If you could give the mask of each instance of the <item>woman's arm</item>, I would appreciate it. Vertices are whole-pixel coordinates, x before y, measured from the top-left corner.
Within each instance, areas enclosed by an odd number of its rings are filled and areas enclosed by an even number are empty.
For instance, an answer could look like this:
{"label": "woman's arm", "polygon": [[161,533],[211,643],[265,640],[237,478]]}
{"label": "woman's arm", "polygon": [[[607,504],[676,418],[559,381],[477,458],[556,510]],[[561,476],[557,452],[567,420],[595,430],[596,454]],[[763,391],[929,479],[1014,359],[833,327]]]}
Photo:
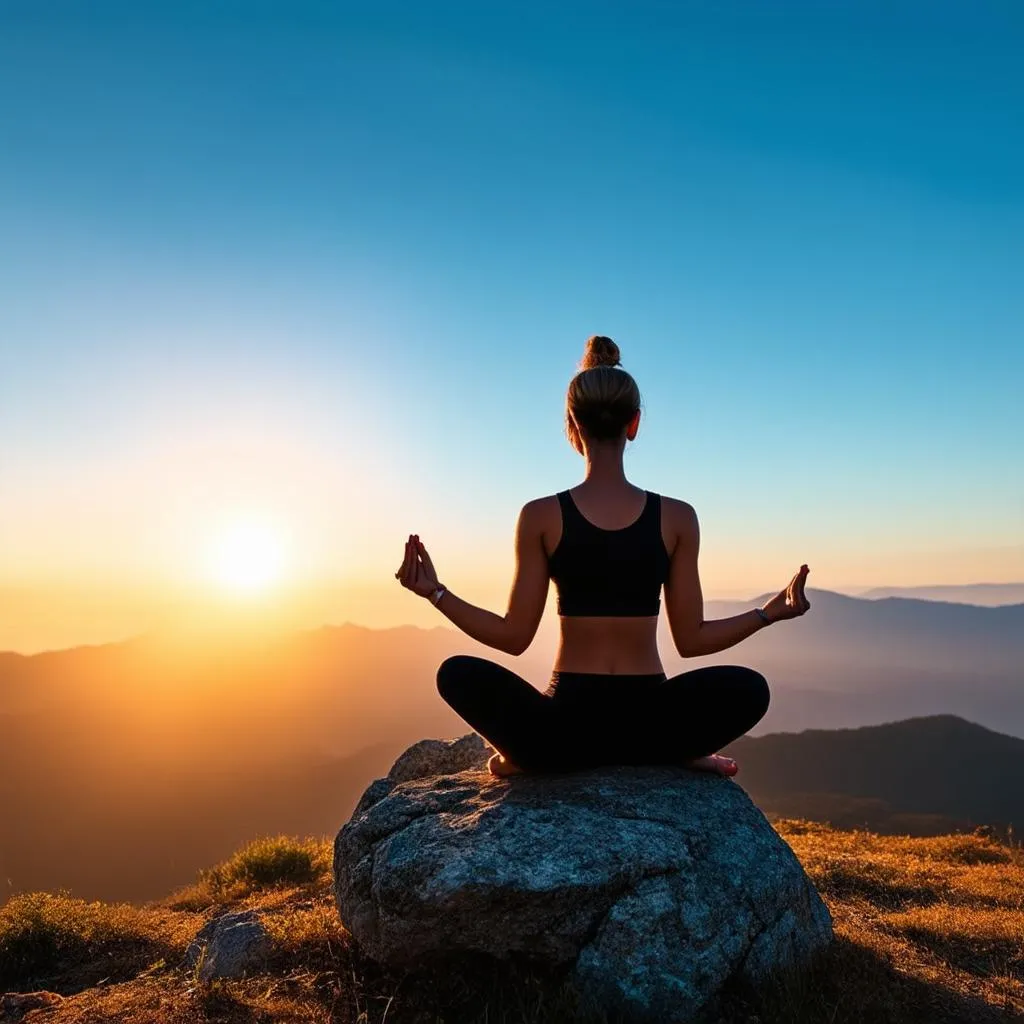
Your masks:
{"label": "woman's arm", "polygon": [[[670,501],[667,506],[672,509],[678,531],[678,539],[671,557],[669,575],[665,585],[665,597],[670,629],[676,647],[681,657],[696,657],[716,653],[736,645],[768,624],[755,609],[722,619],[704,620],[703,598],[698,571],[698,560],[700,536],[697,517],[693,507],[684,502]],[[802,615],[810,606],[804,594],[804,585],[809,568],[805,564],[793,578],[788,587],[764,606],[763,610],[771,622]]]}
{"label": "woman's arm", "polygon": [[[545,606],[549,580],[546,554],[543,547],[538,502],[530,502],[520,511],[515,538],[516,568],[507,610],[503,616],[471,604],[455,595],[446,588],[437,605],[440,611],[462,631],[479,642],[517,656],[527,650],[535,635]],[[411,536],[406,546],[406,558],[397,575],[404,586],[423,596],[429,597],[440,585],[428,554],[417,536]]]}

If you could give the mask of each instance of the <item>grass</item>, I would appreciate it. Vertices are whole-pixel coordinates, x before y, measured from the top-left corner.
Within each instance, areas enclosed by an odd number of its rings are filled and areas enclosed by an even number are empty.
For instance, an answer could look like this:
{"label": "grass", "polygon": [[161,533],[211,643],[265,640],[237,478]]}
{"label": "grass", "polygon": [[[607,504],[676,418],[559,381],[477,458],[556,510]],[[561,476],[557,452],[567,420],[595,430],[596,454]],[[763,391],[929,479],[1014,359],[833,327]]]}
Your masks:
{"label": "grass", "polygon": [[[55,1024],[125,1021],[134,1024],[232,1024],[236,1022],[303,1022],[307,1024],[531,1024],[578,1021],[573,993],[556,977],[538,969],[517,968],[466,958],[408,972],[388,971],[362,959],[338,920],[330,889],[330,845],[322,840],[258,839],[163,904],[142,908],[85,903],[63,895],[18,896],[0,911],[0,988],[52,988],[70,997],[44,1019]],[[837,941],[808,968],[753,991],[734,986],[707,1020],[712,1024],[973,1024],[1024,1019],[1024,861],[1018,843],[1002,844],[982,833],[921,839],[842,831],[803,821],[777,821],[774,826],[793,848],[834,913]],[[266,971],[254,977],[202,986],[179,965],[185,945],[211,913],[224,909],[259,909],[274,943]]]}
{"label": "grass", "polygon": [[102,981],[128,981],[158,963],[179,959],[196,929],[198,917],[161,908],[144,909],[125,904],[111,905],[74,899],[65,894],[33,893],[15,896],[0,911],[0,991],[22,988],[44,979],[50,988],[61,993],[74,992]]}
{"label": "grass", "polygon": [[813,977],[823,997],[822,1014],[832,1005],[831,1016],[791,1018],[795,1020],[948,1021],[1024,1020],[1024,867],[1016,849],[980,832],[929,838],[884,837],[865,832],[842,832],[811,823],[779,821],[774,826],[790,844],[833,912],[837,940]]}
{"label": "grass", "polygon": [[203,910],[219,904],[237,901],[272,888],[307,885],[324,878],[331,867],[330,845],[321,840],[279,836],[255,839],[226,861],[200,874],[197,884],[175,895],[170,904],[176,909]]}

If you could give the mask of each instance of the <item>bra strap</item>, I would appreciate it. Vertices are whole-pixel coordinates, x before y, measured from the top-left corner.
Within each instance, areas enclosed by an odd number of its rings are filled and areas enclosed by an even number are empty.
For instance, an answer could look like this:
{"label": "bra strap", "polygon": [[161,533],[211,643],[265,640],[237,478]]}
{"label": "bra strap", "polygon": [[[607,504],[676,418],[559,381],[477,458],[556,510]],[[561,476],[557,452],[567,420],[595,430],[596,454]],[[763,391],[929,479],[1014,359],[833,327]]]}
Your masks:
{"label": "bra strap", "polygon": [[563,536],[569,522],[572,521],[578,526],[581,520],[585,526],[587,522],[579,511],[567,490],[556,493],[561,507],[562,518]]}
{"label": "bra strap", "polygon": [[644,512],[644,516],[653,522],[660,535],[661,525],[661,495],[655,492],[646,492],[648,496]]}

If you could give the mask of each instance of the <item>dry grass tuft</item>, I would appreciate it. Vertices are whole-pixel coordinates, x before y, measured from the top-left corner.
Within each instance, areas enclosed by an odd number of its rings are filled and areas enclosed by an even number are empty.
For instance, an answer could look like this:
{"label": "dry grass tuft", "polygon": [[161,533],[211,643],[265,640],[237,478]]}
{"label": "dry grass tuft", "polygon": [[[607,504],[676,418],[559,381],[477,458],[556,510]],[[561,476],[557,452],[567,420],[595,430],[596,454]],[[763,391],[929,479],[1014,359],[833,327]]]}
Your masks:
{"label": "dry grass tuft", "polygon": [[327,876],[331,869],[331,848],[329,843],[321,839],[278,836],[259,838],[246,845],[226,861],[202,873],[196,884],[176,894],[167,903],[174,909],[204,910],[215,905],[243,900],[271,888],[305,886],[317,883]]}

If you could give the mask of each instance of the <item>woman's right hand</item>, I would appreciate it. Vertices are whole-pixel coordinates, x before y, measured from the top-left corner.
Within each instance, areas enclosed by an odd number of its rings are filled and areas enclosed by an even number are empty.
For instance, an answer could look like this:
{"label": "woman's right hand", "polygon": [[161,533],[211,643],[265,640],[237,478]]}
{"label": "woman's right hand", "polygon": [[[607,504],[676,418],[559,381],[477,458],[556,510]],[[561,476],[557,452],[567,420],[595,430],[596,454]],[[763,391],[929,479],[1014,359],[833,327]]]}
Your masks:
{"label": "woman's right hand", "polygon": [[809,609],[810,605],[804,593],[806,579],[809,569],[805,563],[790,582],[787,587],[763,606],[764,611],[772,622],[801,616]]}
{"label": "woman's right hand", "polygon": [[439,587],[436,571],[428,553],[417,535],[409,535],[406,545],[402,564],[394,575],[405,588],[409,589],[419,596],[427,597]]}

